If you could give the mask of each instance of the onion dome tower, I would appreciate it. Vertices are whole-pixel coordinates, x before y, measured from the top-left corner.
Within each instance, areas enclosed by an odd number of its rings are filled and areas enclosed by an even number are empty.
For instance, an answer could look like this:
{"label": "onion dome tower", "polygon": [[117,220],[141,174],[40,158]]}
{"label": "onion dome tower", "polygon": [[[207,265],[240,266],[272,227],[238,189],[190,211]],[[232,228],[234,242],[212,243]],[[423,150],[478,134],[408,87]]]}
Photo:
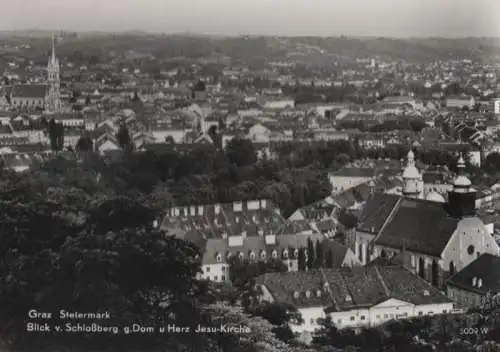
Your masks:
{"label": "onion dome tower", "polygon": [[421,198],[423,190],[423,185],[422,176],[418,170],[415,165],[414,154],[412,150],[410,150],[407,156],[407,164],[403,171],[402,178],[403,176],[403,195],[406,197],[417,198]]}
{"label": "onion dome tower", "polygon": [[458,171],[457,176],[453,183],[453,190],[449,192],[448,201],[449,212],[452,217],[459,218],[468,217],[476,215],[476,190],[472,188],[472,184],[465,172],[465,163],[463,157],[460,156],[457,167]]}

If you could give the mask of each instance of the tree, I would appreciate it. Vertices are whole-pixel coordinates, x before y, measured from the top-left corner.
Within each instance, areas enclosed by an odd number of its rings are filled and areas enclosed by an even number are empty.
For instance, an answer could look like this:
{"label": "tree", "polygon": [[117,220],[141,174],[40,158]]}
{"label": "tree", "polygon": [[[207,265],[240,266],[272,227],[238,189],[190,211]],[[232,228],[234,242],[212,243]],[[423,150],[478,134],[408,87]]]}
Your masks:
{"label": "tree", "polygon": [[250,140],[238,138],[234,138],[228,142],[225,152],[227,158],[230,163],[238,167],[248,166],[253,164],[257,161],[257,157],[256,152],[254,146]]}
{"label": "tree", "polygon": [[91,138],[87,136],[84,136],[80,137],[76,145],[76,151],[79,152],[92,152],[93,150],[93,142]]}
{"label": "tree", "polygon": [[298,259],[297,257],[298,263],[298,270],[301,271],[306,271],[307,265],[306,260],[306,256],[304,248],[299,248],[298,253]]}
{"label": "tree", "polygon": [[116,136],[118,142],[120,147],[123,148],[121,149],[128,152],[133,150],[133,145],[129,131],[126,125],[122,124],[119,129]]}
{"label": "tree", "polygon": [[[106,322],[111,325],[123,326],[139,322],[145,325],[159,326],[170,322],[195,327],[200,321],[200,314],[197,310],[198,303],[204,296],[204,284],[196,281],[195,276],[199,270],[198,251],[192,245],[145,226],[147,224],[122,224],[127,227],[115,226],[110,232],[98,234],[87,223],[88,214],[92,213],[93,202],[73,197],[72,193],[63,189],[59,192],[39,193],[36,180],[21,179],[7,187],[17,190],[9,196],[4,195],[0,201],[0,226],[7,234],[0,237],[0,254],[4,259],[0,264],[0,306],[7,307],[0,318],[0,339],[6,341],[15,350],[79,350],[71,346],[82,345],[81,350],[107,349],[114,350],[161,349],[171,342],[160,336],[143,337],[119,334],[111,336],[94,335],[90,339],[84,335],[60,337],[49,334],[38,335],[26,332],[26,307],[34,307],[43,312],[57,312],[61,309],[83,312],[109,311],[112,318]],[[51,323],[63,323],[55,318]]]}
{"label": "tree", "polygon": [[49,122],[48,126],[48,130],[51,147],[52,151],[60,151],[63,149],[64,143],[64,126],[60,123],[56,123],[54,119],[53,119]]}
{"label": "tree", "polygon": [[262,303],[250,308],[249,312],[253,315],[261,317],[265,319],[275,326],[272,330],[276,335],[277,338],[285,342],[288,342],[296,337],[291,329],[289,324],[292,322],[296,324],[302,324],[303,320],[301,315],[297,308],[290,304],[275,302],[271,303],[267,302]]}
{"label": "tree", "polygon": [[314,267],[315,257],[315,253],[314,246],[313,242],[311,238],[308,238],[307,243],[307,259],[306,266],[307,264],[307,269],[310,270]]}
{"label": "tree", "polygon": [[314,267],[317,268],[322,268],[324,265],[324,250],[322,242],[321,243],[319,239],[316,241],[315,248],[315,258]]}
{"label": "tree", "polygon": [[331,248],[329,248],[326,254],[325,265],[326,268],[333,268],[333,252]]}

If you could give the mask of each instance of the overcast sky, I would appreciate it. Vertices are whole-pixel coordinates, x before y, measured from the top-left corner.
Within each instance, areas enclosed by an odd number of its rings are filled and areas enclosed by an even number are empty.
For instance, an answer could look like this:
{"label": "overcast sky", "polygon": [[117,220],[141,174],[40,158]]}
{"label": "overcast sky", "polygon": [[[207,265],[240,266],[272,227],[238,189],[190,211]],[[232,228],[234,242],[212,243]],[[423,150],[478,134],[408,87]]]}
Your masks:
{"label": "overcast sky", "polygon": [[446,36],[450,37],[473,36],[500,36],[500,0],[0,0],[0,30],[25,29],[39,28],[83,31],[90,30],[118,31],[135,30],[169,33],[188,32],[229,35],[252,34],[287,35],[319,35],[394,36]]}

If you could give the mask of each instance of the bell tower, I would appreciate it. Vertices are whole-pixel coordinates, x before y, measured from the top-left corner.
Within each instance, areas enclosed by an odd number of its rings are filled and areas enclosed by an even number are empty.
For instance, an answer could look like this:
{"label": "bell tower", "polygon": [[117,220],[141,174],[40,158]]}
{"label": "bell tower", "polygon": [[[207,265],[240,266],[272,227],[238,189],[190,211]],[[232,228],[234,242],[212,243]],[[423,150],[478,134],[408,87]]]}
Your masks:
{"label": "bell tower", "polygon": [[449,192],[448,199],[448,206],[450,215],[456,218],[461,218],[476,215],[476,190],[472,188],[472,183],[466,175],[465,172],[465,163],[463,157],[460,156],[457,167],[458,171],[457,176],[453,183],[453,190]]}
{"label": "bell tower", "polygon": [[56,112],[60,111],[60,65],[55,53],[55,40],[53,35],[52,38],[52,51],[49,60],[47,68],[47,80],[49,85],[49,89],[48,100],[46,106],[47,110],[51,112]]}

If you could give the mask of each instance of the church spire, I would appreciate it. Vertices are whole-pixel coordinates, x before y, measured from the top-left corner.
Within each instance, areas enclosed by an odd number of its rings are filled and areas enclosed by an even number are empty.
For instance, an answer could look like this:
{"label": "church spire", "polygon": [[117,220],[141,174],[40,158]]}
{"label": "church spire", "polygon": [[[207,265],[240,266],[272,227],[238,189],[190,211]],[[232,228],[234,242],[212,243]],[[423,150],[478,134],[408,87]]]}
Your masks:
{"label": "church spire", "polygon": [[56,61],[55,48],[55,39],[53,34],[52,36],[52,48],[51,61],[54,62]]}

